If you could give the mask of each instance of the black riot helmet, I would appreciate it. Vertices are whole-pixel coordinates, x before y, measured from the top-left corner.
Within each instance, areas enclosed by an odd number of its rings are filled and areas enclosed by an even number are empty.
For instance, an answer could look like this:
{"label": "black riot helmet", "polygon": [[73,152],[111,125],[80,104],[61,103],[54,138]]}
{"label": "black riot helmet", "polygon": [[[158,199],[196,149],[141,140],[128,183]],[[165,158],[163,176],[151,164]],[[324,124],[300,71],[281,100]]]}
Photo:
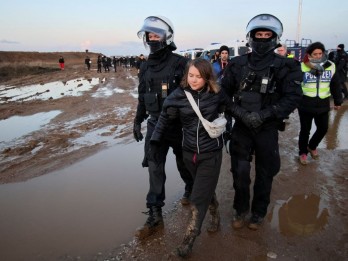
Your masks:
{"label": "black riot helmet", "polygon": [[[280,42],[280,38],[282,35],[283,30],[283,26],[280,20],[276,17],[270,14],[259,14],[251,19],[248,24],[246,28],[247,35],[246,36],[249,45],[253,51],[260,55],[265,54],[277,48]],[[259,31],[272,31],[273,33],[272,37],[267,39],[263,38],[256,38],[255,33]]]}
{"label": "black riot helmet", "polygon": [[[167,46],[171,46],[171,50],[176,50],[176,46],[174,43],[174,29],[173,25],[169,19],[163,16],[148,16],[144,21],[142,28],[137,33],[138,37],[143,39],[144,45],[146,49],[150,49],[150,55],[162,49]],[[160,41],[150,41],[148,35],[149,33],[153,33],[161,37]]]}

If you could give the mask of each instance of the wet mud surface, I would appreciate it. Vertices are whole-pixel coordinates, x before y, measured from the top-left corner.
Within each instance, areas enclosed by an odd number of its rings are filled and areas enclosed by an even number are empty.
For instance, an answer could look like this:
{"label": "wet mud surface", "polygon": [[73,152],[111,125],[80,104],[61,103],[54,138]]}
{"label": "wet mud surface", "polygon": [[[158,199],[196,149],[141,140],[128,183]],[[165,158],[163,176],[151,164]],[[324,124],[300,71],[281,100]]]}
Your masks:
{"label": "wet mud surface", "polygon": [[[348,117],[348,102],[346,101],[339,112],[330,112],[330,128],[327,136],[319,148],[320,160],[314,160],[309,157],[309,165],[303,166],[298,163],[297,146],[299,127],[297,112],[291,114],[286,131],[280,133],[281,172],[274,178],[273,189],[268,214],[260,230],[252,231],[245,227],[236,231],[231,227],[232,215],[233,190],[229,155],[225,152],[216,195],[220,204],[221,222],[221,229],[216,234],[207,234],[206,227],[209,215],[206,216],[201,235],[196,240],[190,260],[286,260],[346,260],[348,256],[348,149],[347,141]],[[81,67],[68,70],[49,73],[45,75],[28,76],[6,82],[6,86],[21,86],[73,80],[81,77],[85,79],[100,78],[99,83],[79,96],[70,96],[66,95],[62,98],[45,100],[37,99],[19,102],[6,102],[0,104],[0,120],[5,120],[15,116],[29,116],[38,113],[56,111],[61,112],[44,127],[30,133],[13,142],[3,144],[0,156],[0,184],[8,184],[27,181],[73,164],[89,157],[111,146],[117,146],[121,143],[133,142],[132,133],[133,121],[137,102],[135,89],[137,85],[136,71],[121,69],[116,73],[112,72],[99,74]],[[176,203],[165,216],[165,228],[143,242],[132,238],[123,245],[88,257],[72,256],[59,256],[56,260],[181,260],[170,253],[182,240],[190,215],[190,208]],[[107,142],[94,138],[88,140],[88,134],[98,132],[98,137],[107,137],[114,142]],[[124,91],[117,94],[113,91],[116,87]],[[25,260],[38,260],[29,256]],[[104,95],[97,96],[104,89]],[[84,142],[77,142],[84,137]],[[142,210],[134,209],[136,213]]]}

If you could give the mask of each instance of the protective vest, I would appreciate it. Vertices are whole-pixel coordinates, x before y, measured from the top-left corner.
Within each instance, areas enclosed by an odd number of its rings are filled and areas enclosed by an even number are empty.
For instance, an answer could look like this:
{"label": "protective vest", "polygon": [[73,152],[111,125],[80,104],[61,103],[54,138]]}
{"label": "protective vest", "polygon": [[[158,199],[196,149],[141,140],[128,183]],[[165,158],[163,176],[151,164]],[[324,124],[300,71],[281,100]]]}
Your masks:
{"label": "protective vest", "polygon": [[240,83],[240,89],[238,93],[238,98],[240,106],[250,112],[256,111],[260,111],[267,106],[271,105],[276,103],[280,96],[277,89],[277,74],[284,65],[284,58],[275,57],[272,64],[262,69],[258,70],[253,69],[248,66],[247,56],[245,56],[245,63],[242,67],[242,79]]}
{"label": "protective vest", "polygon": [[303,95],[310,97],[318,97],[322,99],[324,99],[328,97],[330,97],[330,83],[333,76],[335,72],[335,65],[331,62],[329,67],[325,68],[324,72],[318,77],[310,73],[311,68],[307,66],[302,62],[301,65],[301,69],[303,73],[303,78],[302,87]]}
{"label": "protective vest", "polygon": [[153,115],[158,115],[161,111],[164,100],[171,92],[179,86],[180,82],[181,76],[175,74],[176,65],[181,57],[175,55],[171,55],[167,63],[163,63],[157,67],[147,66],[145,74],[146,88],[146,92],[144,95],[144,100],[147,113]]}

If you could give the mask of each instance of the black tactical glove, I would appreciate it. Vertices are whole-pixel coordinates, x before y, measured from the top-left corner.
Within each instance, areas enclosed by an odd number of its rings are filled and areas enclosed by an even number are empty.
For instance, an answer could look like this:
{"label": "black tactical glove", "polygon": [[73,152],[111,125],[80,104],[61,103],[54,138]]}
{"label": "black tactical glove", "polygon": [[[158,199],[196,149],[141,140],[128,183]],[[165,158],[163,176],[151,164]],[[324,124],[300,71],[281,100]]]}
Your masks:
{"label": "black tactical glove", "polygon": [[251,127],[250,118],[250,113],[246,112],[248,113],[244,113],[243,116],[242,114],[240,118],[241,120],[244,124],[245,125],[249,128],[253,128]]}
{"label": "black tactical glove", "polygon": [[161,162],[160,151],[160,144],[159,142],[155,142],[151,141],[150,144],[149,149],[147,153],[147,157],[149,161],[153,161],[155,164],[159,164]]}
{"label": "black tactical glove", "polygon": [[141,132],[141,124],[139,124],[135,122],[134,121],[133,133],[134,137],[137,142],[141,141],[143,138],[143,136]]}
{"label": "black tactical glove", "polygon": [[254,129],[256,129],[261,126],[264,121],[263,117],[258,113],[256,112],[251,112],[248,116],[248,122],[250,127]]}
{"label": "black tactical glove", "polygon": [[179,112],[177,108],[173,107],[168,107],[166,111],[167,114],[169,119],[174,119],[178,118],[179,114]]}
{"label": "black tactical glove", "polygon": [[229,140],[231,140],[232,134],[230,131],[224,131],[222,135],[223,135],[223,139],[225,142],[225,143]]}

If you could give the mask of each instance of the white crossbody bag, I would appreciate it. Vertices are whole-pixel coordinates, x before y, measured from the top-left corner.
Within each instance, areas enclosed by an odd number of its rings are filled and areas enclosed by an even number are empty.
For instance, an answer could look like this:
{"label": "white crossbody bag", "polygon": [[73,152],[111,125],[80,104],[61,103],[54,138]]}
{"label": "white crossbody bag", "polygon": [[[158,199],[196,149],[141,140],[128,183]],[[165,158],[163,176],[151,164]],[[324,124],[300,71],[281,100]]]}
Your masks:
{"label": "white crossbody bag", "polygon": [[193,109],[201,121],[205,129],[208,133],[211,138],[216,138],[222,135],[223,131],[224,132],[227,121],[224,116],[224,114],[220,114],[219,117],[212,122],[207,121],[209,120],[204,119],[193,97],[191,93],[187,91],[185,91],[185,93]]}

